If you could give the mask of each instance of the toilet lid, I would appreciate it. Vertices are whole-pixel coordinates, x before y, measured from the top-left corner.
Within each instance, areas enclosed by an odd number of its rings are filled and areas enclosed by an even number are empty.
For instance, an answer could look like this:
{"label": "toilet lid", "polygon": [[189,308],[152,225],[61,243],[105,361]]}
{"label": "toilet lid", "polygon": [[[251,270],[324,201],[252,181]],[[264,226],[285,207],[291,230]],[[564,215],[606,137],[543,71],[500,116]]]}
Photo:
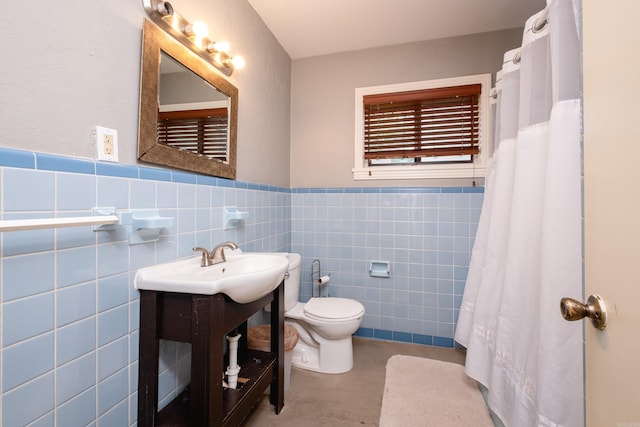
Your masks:
{"label": "toilet lid", "polygon": [[352,318],[356,318],[362,315],[364,311],[364,306],[359,302],[351,299],[335,297],[323,297],[321,298],[311,298],[304,306],[304,311],[306,315],[320,319],[347,320]]}

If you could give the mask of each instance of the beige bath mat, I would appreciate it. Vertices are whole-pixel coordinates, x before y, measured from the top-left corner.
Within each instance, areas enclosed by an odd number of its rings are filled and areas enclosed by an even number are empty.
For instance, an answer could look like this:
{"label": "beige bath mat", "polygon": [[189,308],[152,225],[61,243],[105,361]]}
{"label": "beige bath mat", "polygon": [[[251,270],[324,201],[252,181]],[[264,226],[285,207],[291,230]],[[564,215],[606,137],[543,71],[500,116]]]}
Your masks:
{"label": "beige bath mat", "polygon": [[494,425],[476,382],[465,374],[463,366],[456,364],[424,358],[401,355],[394,355],[387,361],[384,391],[379,427],[405,427],[418,426],[459,427],[466,426],[481,427]]}

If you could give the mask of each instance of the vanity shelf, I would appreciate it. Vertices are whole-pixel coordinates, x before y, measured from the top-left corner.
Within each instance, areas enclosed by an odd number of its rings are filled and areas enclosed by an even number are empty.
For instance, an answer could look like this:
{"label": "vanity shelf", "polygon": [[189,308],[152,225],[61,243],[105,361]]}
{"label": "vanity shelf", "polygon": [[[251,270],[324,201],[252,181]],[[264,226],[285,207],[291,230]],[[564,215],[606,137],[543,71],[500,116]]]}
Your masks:
{"label": "vanity shelf", "polygon": [[[273,292],[258,300],[247,304],[236,303],[223,294],[203,295],[141,290],[139,378],[138,395],[138,425],[142,427],[161,426],[230,426],[240,425],[252,408],[262,397],[265,389],[270,385],[270,401],[278,414],[284,406],[284,307],[283,282]],[[157,409],[159,339],[192,343],[191,385],[158,413]],[[247,349],[247,319],[266,305],[271,303],[271,353]],[[222,380],[225,369],[224,337],[235,328],[241,335],[238,348],[238,363],[241,367],[240,377],[249,379],[244,385],[239,382],[237,389],[223,388]]]}

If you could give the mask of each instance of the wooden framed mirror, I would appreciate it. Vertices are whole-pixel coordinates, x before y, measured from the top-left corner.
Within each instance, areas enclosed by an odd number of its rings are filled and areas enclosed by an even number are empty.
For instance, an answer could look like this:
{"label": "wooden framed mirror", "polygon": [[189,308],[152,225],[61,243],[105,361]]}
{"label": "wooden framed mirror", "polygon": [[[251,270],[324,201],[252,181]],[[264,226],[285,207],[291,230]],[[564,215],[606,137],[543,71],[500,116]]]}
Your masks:
{"label": "wooden framed mirror", "polygon": [[236,179],[238,89],[215,71],[213,67],[150,21],[145,19],[143,29],[140,105],[139,117],[138,160],[213,176],[231,179]]}

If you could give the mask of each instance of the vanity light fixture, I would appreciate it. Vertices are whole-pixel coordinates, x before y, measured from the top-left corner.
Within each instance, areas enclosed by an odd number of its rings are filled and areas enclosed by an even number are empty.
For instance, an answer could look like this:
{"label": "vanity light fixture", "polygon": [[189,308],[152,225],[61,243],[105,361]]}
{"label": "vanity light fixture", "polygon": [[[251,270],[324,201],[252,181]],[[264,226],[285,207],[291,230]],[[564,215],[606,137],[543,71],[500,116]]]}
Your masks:
{"label": "vanity light fixture", "polygon": [[142,0],[144,8],[150,20],[192,51],[224,74],[230,76],[235,69],[241,69],[244,65],[244,59],[239,56],[231,56],[229,53],[229,43],[225,41],[221,41],[215,42],[207,38],[208,34],[208,29],[205,23],[201,21],[195,21],[191,23],[175,11],[172,5],[168,1],[154,0]]}

